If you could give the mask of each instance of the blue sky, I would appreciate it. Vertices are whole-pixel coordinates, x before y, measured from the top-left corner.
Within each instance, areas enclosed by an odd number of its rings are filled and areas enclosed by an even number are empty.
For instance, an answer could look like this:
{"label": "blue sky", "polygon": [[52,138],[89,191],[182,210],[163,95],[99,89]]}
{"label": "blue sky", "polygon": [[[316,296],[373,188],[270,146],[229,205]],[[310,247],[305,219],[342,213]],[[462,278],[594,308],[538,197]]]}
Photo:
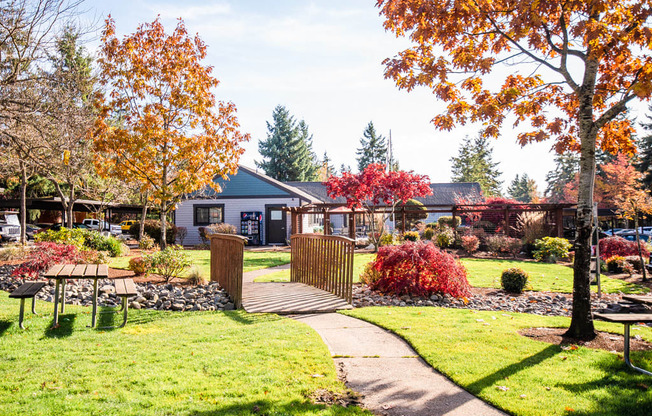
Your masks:
{"label": "blue sky", "polygon": [[[260,160],[257,150],[258,140],[266,137],[266,125],[276,104],[284,105],[296,118],[305,120],[314,138],[314,150],[320,158],[326,150],[338,168],[342,162],[356,169],[355,154],[365,126],[372,120],[380,133],[387,136],[391,128],[395,152],[402,168],[429,175],[433,183],[450,181],[450,158],[456,155],[460,144],[466,135],[475,136],[479,126],[461,126],[450,132],[437,131],[429,121],[446,107],[427,90],[421,89],[408,93],[397,89],[391,80],[384,80],[382,60],[407,47],[408,42],[385,32],[374,0],[257,1],[253,0],[227,1],[165,1],[121,0],[109,1],[89,0],[85,5],[90,15],[102,20],[110,13],[116,21],[117,34],[122,35],[134,32],[138,24],[153,21],[158,14],[170,33],[179,17],[183,18],[190,33],[198,33],[208,46],[207,64],[214,66],[214,75],[222,82],[215,92],[219,99],[236,103],[243,132],[251,133],[252,138],[241,161],[244,165],[255,167],[254,160]],[[504,190],[516,174],[526,173],[536,180],[540,191],[545,189],[544,175],[553,167],[553,154],[549,152],[551,143],[535,144],[522,148],[515,143],[516,133],[507,121],[499,139],[493,141],[494,159],[500,163]],[[91,42],[88,49],[93,49],[98,44]]]}

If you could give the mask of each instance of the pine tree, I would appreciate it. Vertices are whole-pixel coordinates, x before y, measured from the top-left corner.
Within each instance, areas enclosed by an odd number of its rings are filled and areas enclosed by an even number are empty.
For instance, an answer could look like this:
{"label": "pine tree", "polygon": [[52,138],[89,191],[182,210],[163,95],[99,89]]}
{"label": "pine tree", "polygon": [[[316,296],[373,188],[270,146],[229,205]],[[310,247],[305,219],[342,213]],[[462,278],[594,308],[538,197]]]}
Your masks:
{"label": "pine tree", "polygon": [[498,179],[502,173],[497,169],[498,163],[492,160],[492,149],[488,142],[488,138],[480,136],[474,139],[465,138],[458,151],[458,156],[450,158],[452,165],[452,174],[451,178],[452,182],[478,182],[485,196],[499,196],[501,183]]}
{"label": "pine tree", "polygon": [[359,171],[362,172],[369,164],[376,163],[386,164],[388,151],[385,137],[377,134],[371,120],[363,133],[363,137],[360,140],[360,148],[356,150],[358,166]]}
{"label": "pine tree", "polygon": [[336,173],[331,163],[331,160],[325,150],[319,171],[318,180],[323,182],[327,180],[331,176]]}
{"label": "pine tree", "polygon": [[521,177],[517,174],[509,187],[507,191],[512,198],[518,201],[526,203],[530,203],[538,199],[537,186],[535,180],[528,177],[527,172]]}
{"label": "pine tree", "polygon": [[312,149],[312,137],[308,130],[308,126],[303,120],[297,124],[286,108],[280,105],[273,110],[272,123],[267,122],[267,139],[259,142],[259,153],[263,158],[262,162],[255,161],[257,167],[263,169],[267,175],[280,181],[307,181],[316,180],[318,173],[318,168],[315,155]]}
{"label": "pine tree", "polygon": [[548,172],[546,176],[547,187],[545,191],[545,194],[550,202],[557,203],[564,200],[564,190],[567,184],[574,181],[579,170],[579,156],[575,153],[569,153],[565,154],[560,154],[555,157],[555,169]]}

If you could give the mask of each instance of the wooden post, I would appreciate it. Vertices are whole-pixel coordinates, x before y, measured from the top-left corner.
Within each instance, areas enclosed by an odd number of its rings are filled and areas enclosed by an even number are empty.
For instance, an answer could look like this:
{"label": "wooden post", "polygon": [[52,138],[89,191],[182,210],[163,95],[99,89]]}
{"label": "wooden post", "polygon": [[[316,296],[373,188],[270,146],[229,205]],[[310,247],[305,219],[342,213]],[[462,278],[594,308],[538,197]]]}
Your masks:
{"label": "wooden post", "polygon": [[510,236],[510,232],[509,215],[509,206],[507,205],[505,205],[504,210],[504,216],[505,230],[505,234],[506,236]]}
{"label": "wooden post", "polygon": [[350,214],[349,215],[348,228],[349,226],[349,238],[354,239],[355,241],[356,235],[356,220],[355,216],[356,216],[354,209],[352,209]]}
{"label": "wooden post", "polygon": [[557,237],[563,237],[563,208],[558,208],[555,210],[556,222]]}
{"label": "wooden post", "polygon": [[331,224],[330,219],[330,214],[328,211],[324,210],[324,235],[329,235],[331,234],[330,229]]}
{"label": "wooden post", "polygon": [[458,236],[458,232],[457,228],[456,219],[457,215],[456,214],[456,207],[455,204],[452,208],[452,223],[454,235],[454,241],[457,241]]}
{"label": "wooden post", "polygon": [[298,213],[294,210],[290,210],[291,216],[291,235],[297,234],[298,232]]}

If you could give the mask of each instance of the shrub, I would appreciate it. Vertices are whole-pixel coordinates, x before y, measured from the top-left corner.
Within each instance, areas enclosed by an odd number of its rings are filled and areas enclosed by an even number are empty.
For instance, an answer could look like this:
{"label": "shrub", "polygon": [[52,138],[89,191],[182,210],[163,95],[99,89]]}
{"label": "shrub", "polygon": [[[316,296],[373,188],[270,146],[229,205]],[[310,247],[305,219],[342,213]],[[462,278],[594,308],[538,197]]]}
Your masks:
{"label": "shrub", "polygon": [[477,236],[473,235],[467,235],[461,237],[461,244],[464,250],[468,252],[470,254],[472,254],[478,250],[479,246],[479,239]]}
{"label": "shrub", "polygon": [[82,263],[93,264],[105,264],[109,263],[110,259],[110,255],[107,251],[89,250],[85,250],[80,252],[81,260]]}
{"label": "shrub", "polygon": [[134,257],[129,260],[129,270],[133,271],[137,275],[149,274],[151,268],[151,264],[146,258],[142,257]]}
{"label": "shrub", "polygon": [[637,255],[633,256],[627,256],[625,259],[633,268],[635,271],[640,272],[645,266],[644,261],[642,265],[640,257]]}
{"label": "shrub", "polygon": [[508,292],[513,293],[521,293],[526,286],[528,282],[529,276],[526,272],[519,268],[510,268],[503,271],[501,277],[501,284],[502,288]]}
{"label": "shrub", "polygon": [[[160,230],[161,225],[160,220],[144,220],[144,233],[152,238],[156,243],[160,242],[161,233]],[[169,244],[174,244],[177,237],[177,227],[173,224],[167,221],[166,226],[166,242]],[[143,238],[139,235],[140,227],[140,221],[135,222],[130,227],[129,233],[135,236],[139,240]]]}
{"label": "shrub", "polygon": [[438,218],[437,222],[440,228],[441,228],[445,226],[452,228],[456,228],[460,226],[461,224],[461,217],[457,216],[455,217],[455,221],[453,222],[454,217],[450,216],[443,216]]}
{"label": "shrub", "polygon": [[86,240],[86,234],[85,230],[79,229],[70,229],[63,227],[56,231],[52,230],[46,230],[35,235],[35,242],[48,242],[74,246],[80,250],[85,246]]}
{"label": "shrub", "polygon": [[56,263],[77,263],[83,260],[77,247],[73,245],[68,245],[51,242],[37,242],[33,250],[28,254],[27,261],[12,271],[12,276],[17,277],[38,278],[39,274],[44,272]]}
{"label": "shrub", "polygon": [[163,277],[166,283],[170,281],[174,277],[178,276],[187,268],[191,265],[188,255],[180,248],[171,245],[163,250],[144,256],[146,261],[150,262],[152,270]]}
{"label": "shrub", "polygon": [[139,240],[139,248],[142,250],[150,250],[154,248],[155,247],[155,243],[153,238],[146,234]]}
{"label": "shrub", "polygon": [[432,240],[434,235],[435,235],[435,231],[434,229],[430,227],[426,227],[423,233],[423,239],[426,240]]}
{"label": "shrub", "polygon": [[454,240],[454,234],[453,229],[447,226],[442,226],[439,232],[437,233],[435,241],[438,247],[442,248],[446,248],[453,244]]}
{"label": "shrub", "polygon": [[197,268],[193,267],[189,272],[187,279],[191,285],[203,285],[207,283],[208,281],[201,273]]}
{"label": "shrub", "polygon": [[407,231],[403,234],[402,239],[405,241],[410,241],[414,242],[419,241],[420,237],[419,238],[419,233],[415,231]]}
{"label": "shrub", "polygon": [[508,241],[506,236],[499,234],[497,234],[486,238],[487,249],[493,254],[497,256],[505,252],[508,252]]}
{"label": "shrub", "polygon": [[466,270],[456,258],[427,242],[406,242],[398,246],[389,246],[381,247],[373,264],[374,269],[380,274],[377,280],[370,285],[371,288],[386,293],[401,295],[429,296],[434,293],[448,294],[455,297],[463,297],[469,294],[469,285],[466,275]]}
{"label": "shrub", "polygon": [[379,245],[380,247],[394,245],[395,241],[393,234],[385,233],[380,237],[379,241]]}
{"label": "shrub", "polygon": [[80,250],[88,249],[92,250],[108,252],[111,257],[118,257],[125,254],[122,242],[115,237],[102,235],[99,231],[83,229],[70,229],[63,227],[57,231],[49,230],[40,233],[35,236],[36,242],[52,242],[62,244],[73,245]]}
{"label": "shrub", "polygon": [[364,284],[371,286],[375,284],[380,278],[381,274],[374,266],[374,262],[369,262],[365,267],[363,271],[360,276],[360,281]]}
{"label": "shrub", "polygon": [[607,271],[611,273],[622,273],[624,270],[624,266],[626,262],[625,257],[619,256],[613,256],[608,258],[605,262],[607,266]]}
{"label": "shrub", "polygon": [[222,234],[236,234],[237,230],[235,226],[227,223],[219,223],[215,224],[212,224],[204,228],[207,235],[219,233]]}
{"label": "shrub", "polygon": [[102,235],[99,231],[82,230],[85,238],[85,246],[91,249],[99,251],[107,251],[111,257],[118,257],[126,254],[123,246],[126,247],[121,241],[114,237],[109,235],[110,236]]}
{"label": "shrub", "polygon": [[537,261],[555,262],[560,258],[567,257],[569,250],[572,246],[568,240],[560,237],[545,237],[535,241],[535,251],[533,252],[533,256]]}
{"label": "shrub", "polygon": [[523,244],[521,240],[517,238],[507,237],[505,239],[505,247],[506,251],[510,253],[513,257],[515,257],[520,253],[522,248],[523,248]]}
{"label": "shrub", "polygon": [[[615,256],[624,256],[622,257],[638,255],[638,246],[636,242],[627,240],[621,237],[616,236],[600,239],[599,244],[600,256],[603,260]],[[641,247],[643,256],[649,258],[650,254],[646,246],[642,244]]]}
{"label": "shrub", "polygon": [[15,246],[11,246],[0,248],[0,261],[7,261],[23,259],[28,255],[31,250],[26,246],[17,245]]}
{"label": "shrub", "polygon": [[545,223],[545,212],[523,212],[518,214],[516,228],[523,236],[523,244],[533,244],[536,240],[546,236]]}
{"label": "shrub", "polygon": [[177,227],[177,237],[179,241],[180,245],[184,246],[183,245],[183,243],[185,239],[187,236],[187,228],[185,227]]}

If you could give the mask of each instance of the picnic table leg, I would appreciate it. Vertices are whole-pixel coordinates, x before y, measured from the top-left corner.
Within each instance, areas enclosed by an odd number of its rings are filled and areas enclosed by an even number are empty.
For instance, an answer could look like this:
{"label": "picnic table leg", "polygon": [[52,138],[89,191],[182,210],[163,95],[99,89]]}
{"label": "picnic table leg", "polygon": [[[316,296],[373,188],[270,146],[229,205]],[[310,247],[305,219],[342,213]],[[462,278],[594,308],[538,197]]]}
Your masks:
{"label": "picnic table leg", "polygon": [[98,292],[98,279],[93,279],[94,281],[93,285],[92,316],[92,321],[91,326],[93,329],[96,325],[97,304]]}
{"label": "picnic table leg", "polygon": [[128,303],[127,296],[123,296],[122,299],[122,305],[124,313],[123,319],[123,323],[119,326],[121,328],[125,326],[127,322],[128,316]]}
{"label": "picnic table leg", "polygon": [[630,324],[625,322],[624,327],[624,338],[625,336],[624,344],[624,359],[626,364],[631,368],[644,374],[652,376],[652,372],[647,371],[643,369],[637,367],[632,364],[630,360]]}
{"label": "picnic table leg", "polygon": [[33,298],[32,296],[32,313],[34,314],[38,313],[35,310],[36,295],[35,294]]}
{"label": "picnic table leg", "polygon": [[61,291],[62,289],[61,296],[61,313],[65,313],[65,295],[66,279],[62,279],[62,284]]}
{"label": "picnic table leg", "polygon": [[54,304],[54,320],[52,328],[54,328],[53,329],[58,327],[58,312],[59,306],[58,304],[59,300],[59,296],[60,280],[56,279],[55,291]]}
{"label": "picnic table leg", "polygon": [[25,299],[23,298],[21,298],[20,308],[19,317],[19,325],[20,329],[25,329],[23,324],[24,314],[24,309]]}

